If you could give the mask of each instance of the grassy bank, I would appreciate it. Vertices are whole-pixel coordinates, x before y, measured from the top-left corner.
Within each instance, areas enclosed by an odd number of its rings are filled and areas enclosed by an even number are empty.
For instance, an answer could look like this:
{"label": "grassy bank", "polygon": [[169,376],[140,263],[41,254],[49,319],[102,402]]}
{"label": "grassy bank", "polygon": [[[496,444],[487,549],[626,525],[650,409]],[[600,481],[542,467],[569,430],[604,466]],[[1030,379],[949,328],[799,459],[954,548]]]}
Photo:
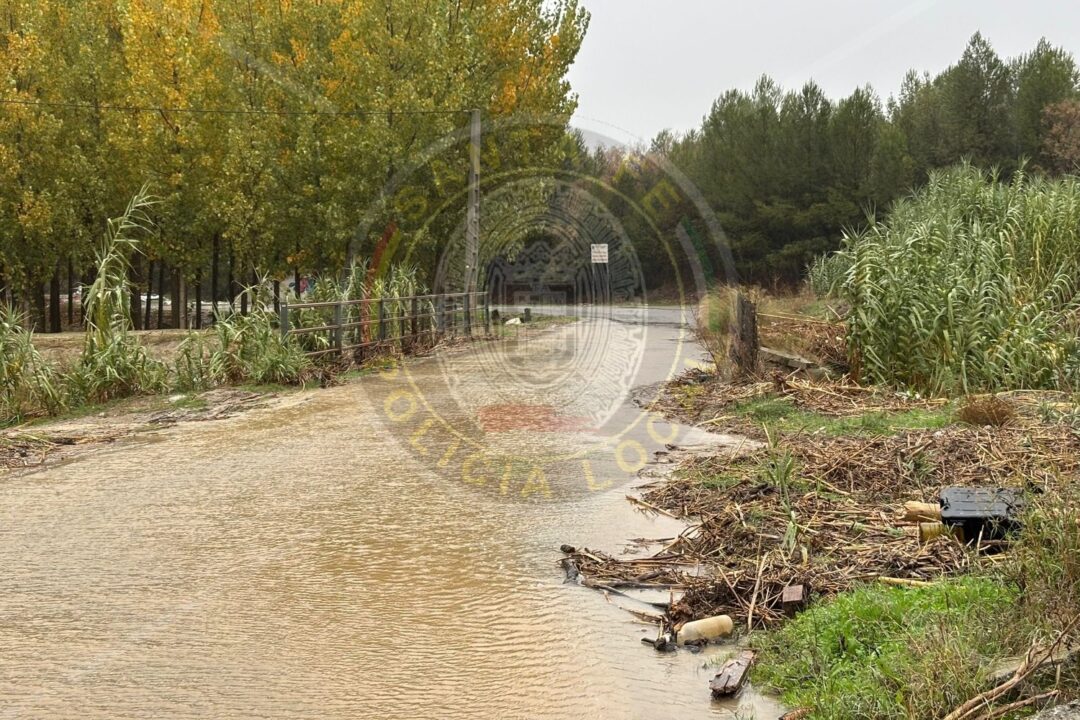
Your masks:
{"label": "grassy bank", "polygon": [[[838,323],[852,376],[877,383],[844,399],[850,379],[826,389],[829,401],[816,404],[800,381],[776,380],[773,387],[718,387],[719,378],[673,387],[672,402],[682,415],[712,426],[748,430],[777,441],[769,453],[790,457],[790,486],[831,480],[814,491],[816,502],[836,491],[853,495],[870,476],[889,480],[859,502],[878,509],[877,526],[888,525],[888,506],[905,497],[931,499],[945,486],[1016,488],[1027,500],[1020,531],[992,550],[947,539],[958,560],[934,573],[914,572],[906,561],[879,564],[882,576],[846,586],[817,587],[811,607],[788,622],[779,622],[750,638],[760,654],[754,678],[815,718],[943,718],[965,720],[1023,716],[1033,708],[1080,697],[1080,670],[1073,653],[1080,645],[1080,506],[1078,502],[1080,399],[1077,395],[1078,217],[1080,186],[1075,178],[1051,180],[1019,174],[1008,182],[968,166],[934,174],[926,187],[893,208],[886,219],[848,237],[845,249],[814,264],[808,280],[818,296],[843,304]],[[703,493],[716,486],[734,494],[753,464],[701,460],[675,482]],[[850,567],[861,566],[858,537],[831,549]],[[785,504],[795,537],[812,528],[800,514],[808,505]],[[841,467],[851,484],[836,482]]]}
{"label": "grassy bank", "polygon": [[816,605],[776,631],[751,639],[760,656],[754,675],[756,685],[778,690],[787,706],[813,708],[813,717],[822,719],[873,718],[884,720],[911,718],[939,718],[992,684],[992,669],[1001,658],[1018,654],[1027,648],[1027,638],[1010,613],[1017,601],[1015,589],[987,577],[966,577],[911,589],[870,584]]}
{"label": "grassy bank", "polygon": [[[707,580],[673,571],[664,581],[686,586],[686,596],[669,611],[673,622],[722,613],[732,615],[761,654],[755,671],[758,684],[775,689],[792,707],[808,707],[813,718],[941,718],[957,706],[1002,681],[993,674],[1002,663],[1056,637],[1080,612],[1080,530],[1074,484],[1080,472],[1080,427],[1076,399],[1065,393],[1019,393],[995,398],[926,399],[881,388],[802,380],[732,384],[719,379],[693,377],[670,387],[666,399],[669,414],[695,418],[699,425],[757,437],[764,445],[738,454],[706,452],[685,460],[673,480],[647,490],[643,498],[654,506],[691,518],[695,528],[673,547],[682,563],[703,562],[712,572]],[[963,544],[948,535],[923,542],[897,512],[908,501],[932,502],[945,486],[1016,488],[1025,492],[1031,507],[1023,517],[1023,531],[1001,552]],[[1080,683],[1070,666],[1059,674],[1041,670],[970,717],[995,717],[992,709],[1053,693],[1060,699],[1080,696]],[[787,621],[779,603],[784,588],[797,583],[812,589],[812,608]],[[619,563],[593,570],[623,580]],[[1064,644],[1080,641],[1070,633]]]}
{"label": "grassy bank", "polygon": [[[811,293],[779,301],[755,290],[742,290],[757,303],[761,345],[804,355],[835,371],[831,381],[763,363],[756,373],[731,381],[727,360],[734,292],[720,290],[702,302],[698,333],[717,361],[717,373],[691,373],[669,386],[657,409],[705,428],[740,433],[763,443],[739,453],[701,453],[686,460],[670,482],[646,490],[645,501],[696,523],[673,547],[681,563],[703,562],[713,574],[705,580],[673,569],[662,579],[687,587],[685,597],[669,610],[670,623],[722,612],[734,616],[760,654],[754,677],[815,718],[943,718],[968,720],[1018,716],[1041,704],[1080,697],[1080,677],[1069,650],[1080,646],[1080,509],[1076,501],[1080,462],[1077,331],[1080,186],[1075,178],[1049,180],[1020,173],[1007,181],[968,166],[935,173],[925,188],[893,207],[887,217],[846,238],[846,248],[810,268]],[[898,511],[906,501],[935,502],[943,487],[1012,488],[1027,502],[1019,531],[1000,544],[965,543],[949,535],[921,540]],[[780,609],[782,591],[795,583],[812,589],[812,606],[791,620]],[[622,576],[620,564],[613,559],[592,569],[616,581]]]}
{"label": "grassy bank", "polygon": [[[1028,707],[1080,698],[1080,670],[1072,654],[1077,645],[1076,624],[1080,614],[1080,535],[1076,489],[1068,487],[1038,497],[1024,517],[1024,528],[1010,550],[986,564],[973,555],[971,567],[960,577],[903,588],[871,583],[818,602],[785,625],[750,639],[760,655],[754,674],[756,684],[777,691],[791,707],[809,708],[813,718],[940,718],[967,706],[967,718],[1021,717]],[[1025,672],[1025,659],[1033,667]]]}

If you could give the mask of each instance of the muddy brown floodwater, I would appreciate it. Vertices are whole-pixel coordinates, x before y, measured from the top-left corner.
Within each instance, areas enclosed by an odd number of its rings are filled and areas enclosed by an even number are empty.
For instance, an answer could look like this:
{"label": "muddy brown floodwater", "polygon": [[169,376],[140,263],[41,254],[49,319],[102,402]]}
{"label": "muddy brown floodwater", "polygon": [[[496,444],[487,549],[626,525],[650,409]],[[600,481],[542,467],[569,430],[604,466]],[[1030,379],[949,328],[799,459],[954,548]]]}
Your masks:
{"label": "muddy brown floodwater", "polygon": [[[619,550],[632,538],[673,536],[681,529],[672,519],[647,519],[625,502],[642,457],[672,440],[703,440],[642,413],[627,400],[628,388],[661,380],[700,356],[685,340],[678,311],[594,317],[537,335],[454,351],[341,387],[302,393],[240,416],[215,422],[181,424],[0,481],[0,718],[171,717],[284,718],[685,718],[775,715],[775,706],[750,692],[734,705],[709,700],[707,661],[726,650],[658,655],[639,638],[656,633],[598,592],[567,584],[558,565],[560,543]],[[610,377],[602,377],[610,350],[634,355]]]}

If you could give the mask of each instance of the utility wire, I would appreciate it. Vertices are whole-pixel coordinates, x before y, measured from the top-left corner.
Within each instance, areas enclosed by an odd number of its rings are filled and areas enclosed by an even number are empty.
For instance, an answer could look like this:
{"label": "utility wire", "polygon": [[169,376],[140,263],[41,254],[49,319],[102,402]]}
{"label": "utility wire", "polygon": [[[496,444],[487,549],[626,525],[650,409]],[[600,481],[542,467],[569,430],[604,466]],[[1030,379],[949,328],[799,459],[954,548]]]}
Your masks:
{"label": "utility wire", "polygon": [[333,116],[362,116],[383,115],[391,113],[402,115],[438,115],[467,114],[471,110],[461,109],[446,110],[428,109],[400,109],[390,108],[378,110],[367,109],[348,111],[328,111],[312,110],[302,111],[274,110],[258,108],[190,108],[127,105],[96,105],[84,103],[53,102],[0,98],[0,104],[33,107],[134,112],[243,115],[312,116],[320,115]]}

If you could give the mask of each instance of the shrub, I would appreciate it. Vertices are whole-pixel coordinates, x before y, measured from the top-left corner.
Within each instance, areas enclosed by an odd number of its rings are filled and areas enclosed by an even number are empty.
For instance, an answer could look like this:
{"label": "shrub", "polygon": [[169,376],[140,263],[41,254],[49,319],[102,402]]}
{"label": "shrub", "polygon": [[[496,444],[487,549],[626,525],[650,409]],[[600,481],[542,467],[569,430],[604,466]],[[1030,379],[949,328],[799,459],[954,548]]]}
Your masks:
{"label": "shrub", "polygon": [[988,426],[1001,427],[1010,423],[1016,415],[1016,410],[1010,402],[994,396],[983,398],[972,398],[962,405],[957,412],[957,416],[961,421],[971,425],[982,427]]}
{"label": "shrub", "polygon": [[1027,647],[1022,632],[1007,632],[1000,621],[1008,616],[1016,594],[1005,585],[988,578],[974,577],[940,582],[925,588],[896,588],[868,585],[812,607],[778,630],[755,640],[754,644],[763,652],[755,671],[755,680],[784,691],[784,702],[794,707],[813,707],[812,718],[939,718],[984,688],[990,662]]}
{"label": "shrub", "polygon": [[722,287],[713,290],[702,297],[697,306],[695,314],[694,331],[696,338],[709,353],[718,372],[724,372],[730,369],[731,364],[729,355],[730,351],[731,333],[735,315],[736,289]]}
{"label": "shrub", "polygon": [[852,259],[848,253],[842,251],[819,256],[810,265],[807,270],[807,283],[814,295],[820,298],[834,297],[839,295],[846,281],[852,265]]}
{"label": "shrub", "polygon": [[[1080,613],[1080,502],[1080,491],[1067,481],[1059,488],[1053,488],[1044,494],[1032,494],[1028,511],[1024,515],[1022,528],[1005,563],[1006,572],[1015,585],[1022,588],[1019,604],[1025,621],[1040,629],[1045,638],[1052,637]],[[1074,636],[1066,645],[1074,646],[1077,640]]]}
{"label": "shrub", "polygon": [[246,291],[252,293],[253,301],[251,311],[246,315],[235,313],[220,318],[214,326],[213,334],[208,338],[201,333],[190,333],[181,344],[176,364],[177,386],[182,389],[192,390],[227,384],[302,384],[312,364],[294,338],[283,338],[278,327],[271,299],[257,288],[266,288],[263,283]]}
{"label": "shrub", "polygon": [[43,362],[32,342],[32,333],[26,329],[25,319],[5,304],[0,304],[0,425],[16,422],[28,417],[59,412],[67,405],[63,384],[51,368]]}

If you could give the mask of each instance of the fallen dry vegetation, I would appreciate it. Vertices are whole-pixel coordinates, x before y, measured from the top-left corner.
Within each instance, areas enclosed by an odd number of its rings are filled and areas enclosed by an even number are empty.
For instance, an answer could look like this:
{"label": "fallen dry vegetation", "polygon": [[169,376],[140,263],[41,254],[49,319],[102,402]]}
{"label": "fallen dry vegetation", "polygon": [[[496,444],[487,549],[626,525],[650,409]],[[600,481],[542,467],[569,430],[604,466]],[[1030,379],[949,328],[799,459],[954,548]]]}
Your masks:
{"label": "fallen dry vegetation", "polygon": [[858,385],[845,378],[829,382],[813,381],[792,373],[773,371],[769,380],[731,383],[714,374],[695,369],[687,372],[669,385],[653,404],[652,409],[684,422],[700,425],[709,430],[727,430],[758,438],[764,437],[762,425],[752,414],[736,412],[741,405],[763,399],[782,399],[797,409],[825,417],[838,418],[855,417],[884,413],[896,414],[916,410],[936,410],[948,405],[948,400],[940,398],[922,398],[914,395],[892,392],[879,387]]}
{"label": "fallen dry vegetation", "polygon": [[[985,398],[965,403],[958,412],[939,400],[926,400],[843,382],[818,383],[781,377],[772,382],[733,385],[696,372],[671,385],[657,404],[673,415],[767,440],[748,452],[693,455],[684,460],[672,478],[643,487],[643,504],[693,521],[688,530],[652,557],[624,559],[582,550],[572,557],[588,582],[615,589],[663,586],[684,591],[663,619],[667,626],[710,615],[729,614],[747,628],[773,625],[782,618],[781,597],[786,586],[803,585],[816,597],[833,595],[869,581],[914,585],[965,572],[975,563],[995,562],[1003,556],[987,543],[975,549],[947,535],[922,543],[914,525],[904,522],[896,513],[906,501],[935,501],[942,487],[1020,487],[1037,492],[1055,488],[1080,473],[1080,436],[1073,425],[1066,396],[1054,393],[1022,393],[988,404]],[[763,401],[783,404],[784,414],[756,423],[745,409]],[[930,426],[888,430],[891,418]],[[1000,424],[973,425],[958,419],[966,415]],[[875,423],[860,423],[870,415]]]}

